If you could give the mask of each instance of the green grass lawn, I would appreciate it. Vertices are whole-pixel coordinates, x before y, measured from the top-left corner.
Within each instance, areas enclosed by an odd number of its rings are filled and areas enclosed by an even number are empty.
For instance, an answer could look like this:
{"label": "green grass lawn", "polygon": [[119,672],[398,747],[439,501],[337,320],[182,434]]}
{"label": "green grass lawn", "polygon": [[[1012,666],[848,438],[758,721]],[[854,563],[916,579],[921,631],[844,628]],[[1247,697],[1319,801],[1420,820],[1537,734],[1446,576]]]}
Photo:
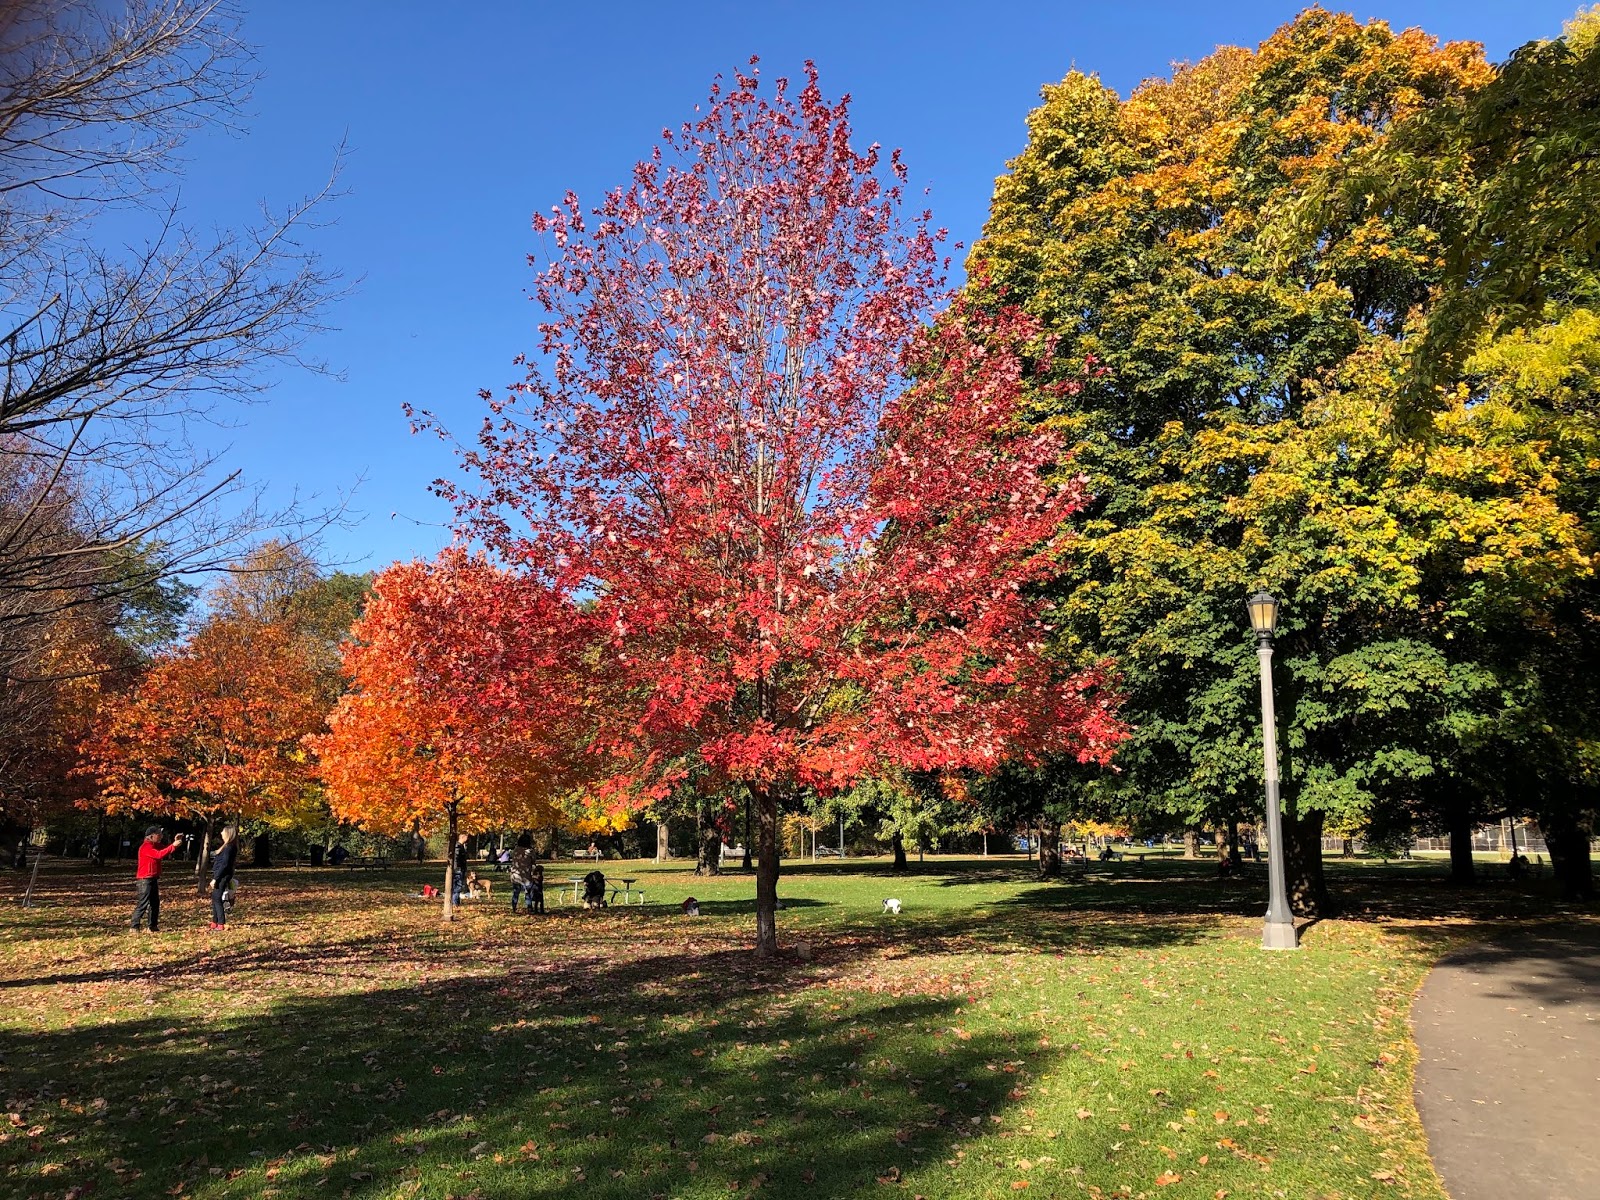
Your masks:
{"label": "green grass lawn", "polygon": [[[1485,913],[1536,916],[1552,909],[1537,893],[1498,882],[1477,895],[1448,889],[1438,864],[1329,864],[1349,912],[1306,929],[1299,955],[1257,949],[1265,874],[1220,883],[1207,865],[1162,859],[1041,886],[1018,858],[930,860],[895,878],[884,860],[786,864],[780,925],[786,957],[763,965],[751,958],[753,878],[695,879],[680,866],[605,863],[608,873],[641,876],[650,904],[590,914],[553,904],[546,918],[512,918],[500,896],[444,927],[436,904],[407,897],[438,872],[244,871],[235,926],[216,935],[185,877],[168,870],[162,935],[128,935],[132,871],[47,866],[36,908],[0,911],[0,1196],[81,1197],[695,1197],[762,1196],[1441,1197],[1412,1105],[1407,1005],[1429,964],[1448,946],[1492,927]],[[704,917],[684,918],[676,906],[692,893]],[[900,918],[880,914],[886,896],[903,900]]]}

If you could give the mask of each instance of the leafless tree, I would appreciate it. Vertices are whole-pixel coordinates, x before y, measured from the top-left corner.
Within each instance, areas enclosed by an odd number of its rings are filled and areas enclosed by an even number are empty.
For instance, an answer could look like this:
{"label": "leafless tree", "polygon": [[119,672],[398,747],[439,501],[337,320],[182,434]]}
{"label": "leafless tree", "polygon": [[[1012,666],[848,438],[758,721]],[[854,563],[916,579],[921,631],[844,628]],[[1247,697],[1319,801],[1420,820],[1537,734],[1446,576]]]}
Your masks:
{"label": "leafless tree", "polygon": [[[255,398],[275,364],[305,363],[301,350],[343,285],[304,242],[335,186],[331,178],[312,195],[225,231],[199,233],[185,224],[177,198],[186,141],[204,127],[240,128],[256,68],[229,0],[0,0],[0,741],[25,746],[51,709],[46,685],[84,668],[51,659],[61,622],[115,622],[121,605],[166,577],[223,569],[265,532],[293,541],[333,517],[334,512],[264,511],[257,491],[191,437],[199,422],[226,422],[229,403]],[[143,241],[126,245],[129,223],[147,230]]]}
{"label": "leafless tree", "polygon": [[[187,433],[197,419],[216,418],[219,400],[249,398],[263,383],[263,367],[299,357],[340,283],[300,241],[332,186],[250,225],[202,237],[184,226],[173,198],[185,138],[203,125],[237,126],[253,75],[234,9],[219,0],[131,0],[121,5],[79,0],[26,0],[9,8],[0,30],[0,454],[34,458],[43,478],[70,475],[82,544],[65,548],[35,536],[61,493],[46,486],[0,532],[0,592],[38,574],[43,559],[72,559],[50,590],[102,594],[106,581],[86,562],[102,552],[138,545],[157,550],[150,562],[169,572],[215,569],[237,557],[244,540],[299,514],[266,514],[240,496],[242,481],[192,444]],[[97,222],[110,211],[131,209],[150,217],[150,237],[141,247],[111,248],[96,242]],[[7,554],[27,560],[8,569]]]}

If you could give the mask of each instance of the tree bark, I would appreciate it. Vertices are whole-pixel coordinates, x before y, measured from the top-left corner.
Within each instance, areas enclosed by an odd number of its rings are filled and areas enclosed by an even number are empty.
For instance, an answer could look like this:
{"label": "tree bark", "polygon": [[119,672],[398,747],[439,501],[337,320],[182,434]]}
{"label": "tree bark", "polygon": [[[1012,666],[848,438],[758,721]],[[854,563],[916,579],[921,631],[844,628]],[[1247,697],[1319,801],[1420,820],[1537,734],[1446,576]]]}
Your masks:
{"label": "tree bark", "polygon": [[893,864],[892,869],[897,872],[907,870],[907,859],[902,836],[897,830],[891,837],[891,849],[893,857]]}
{"label": "tree bark", "polygon": [[[1287,884],[1291,909],[1298,916],[1319,917],[1328,915],[1332,907],[1323,870],[1321,844],[1326,816],[1322,810],[1312,810],[1300,816],[1286,811],[1281,814]],[[1279,847],[1271,847],[1272,854],[1280,853]]]}
{"label": "tree bark", "polygon": [[1227,823],[1227,851],[1231,868],[1236,870],[1242,866],[1242,857],[1240,849],[1238,822],[1236,818],[1230,818]]}
{"label": "tree bark", "polygon": [[1448,831],[1451,881],[1457,885],[1470,886],[1476,882],[1472,844],[1473,828],[1470,809],[1466,804],[1452,806],[1448,814],[1449,826]]}
{"label": "tree bark", "polygon": [[454,868],[458,835],[458,805],[453,802],[447,807],[447,836],[445,862],[443,918],[445,922],[453,922],[455,915],[454,896]]}
{"label": "tree bark", "polygon": [[1554,874],[1564,896],[1573,899],[1585,900],[1594,898],[1595,886],[1590,845],[1594,828],[1594,813],[1563,808],[1539,813],[1539,822],[1550,857]]}
{"label": "tree bark", "polygon": [[752,867],[751,838],[751,799],[747,793],[744,808],[744,835],[742,841],[743,856],[741,868],[747,871]]}
{"label": "tree bark", "polygon": [[1038,875],[1041,880],[1059,877],[1061,868],[1059,850],[1059,828],[1052,832],[1042,825],[1037,833],[1039,844],[1038,867]]}
{"label": "tree bark", "polygon": [[696,870],[696,875],[720,875],[720,866],[722,839],[720,831],[714,828],[701,828]]}
{"label": "tree bark", "polygon": [[1185,830],[1183,837],[1184,847],[1183,858],[1189,860],[1198,859],[1199,834],[1196,829],[1191,828]]}
{"label": "tree bark", "polygon": [[656,825],[656,848],[655,861],[662,864],[670,859],[670,833],[668,823],[664,819]]}
{"label": "tree bark", "polygon": [[776,919],[779,870],[779,828],[777,795],[769,790],[755,792],[758,839],[756,870],[757,934],[756,953],[759,958],[772,958],[778,951]]}

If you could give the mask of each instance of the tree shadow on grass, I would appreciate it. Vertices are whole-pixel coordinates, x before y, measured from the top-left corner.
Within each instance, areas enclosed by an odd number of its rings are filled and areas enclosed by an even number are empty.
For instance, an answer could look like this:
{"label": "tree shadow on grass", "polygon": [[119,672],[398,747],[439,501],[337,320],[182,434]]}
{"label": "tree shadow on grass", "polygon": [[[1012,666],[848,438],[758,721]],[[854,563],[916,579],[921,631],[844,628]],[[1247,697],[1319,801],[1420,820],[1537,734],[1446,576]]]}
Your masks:
{"label": "tree shadow on grass", "polygon": [[300,1195],[392,1196],[416,1179],[415,1195],[640,1198],[762,1186],[763,1194],[843,1196],[872,1193],[926,1161],[947,1157],[987,1119],[1006,1110],[1051,1063],[1054,1052],[1030,1047],[1023,1062],[1013,1042],[977,1033],[962,1041],[942,1034],[960,1021],[960,996],[915,992],[843,996],[813,987],[811,968],[754,963],[746,953],[729,952],[510,966],[496,977],[439,981],[336,995],[315,995],[316,977],[266,1011],[230,1016],[225,984],[207,1018],[179,1029],[168,1015],[36,1033],[0,1032],[0,1079],[19,1124],[0,1148],[0,1170],[18,1194],[57,1195],[73,1185],[127,1197]]}

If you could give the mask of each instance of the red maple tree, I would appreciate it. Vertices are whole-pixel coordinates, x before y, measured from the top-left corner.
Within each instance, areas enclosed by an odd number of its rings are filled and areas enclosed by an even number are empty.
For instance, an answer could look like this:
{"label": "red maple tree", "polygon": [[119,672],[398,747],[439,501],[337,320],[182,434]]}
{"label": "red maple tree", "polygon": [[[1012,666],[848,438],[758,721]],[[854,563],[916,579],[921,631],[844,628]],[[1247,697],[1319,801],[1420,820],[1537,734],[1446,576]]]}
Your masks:
{"label": "red maple tree", "polygon": [[701,769],[749,790],[758,815],[757,953],[775,954],[779,807],[801,789],[836,790],[885,769],[989,770],[1011,757],[1067,753],[1104,762],[1121,732],[1096,676],[1065,676],[1045,654],[1045,608],[1033,593],[1083,496],[1081,482],[1060,470],[1061,441],[1023,420],[1023,375],[1028,356],[1042,353],[1034,326],[1014,311],[990,317],[958,307],[936,319],[946,266],[928,213],[904,215],[906,172],[898,154],[852,148],[847,101],[826,102],[809,63],[804,87],[763,94],[754,70],[714,89],[705,115],[664,139],[626,185],[586,212],[575,195],[533,223],[551,245],[534,293],[546,314],[526,378],[492,408],[464,463],[482,487],[437,486],[458,508],[461,530],[583,609],[567,632],[590,649],[587,686],[595,690],[593,749],[604,756],[615,803],[646,803]]}
{"label": "red maple tree", "polygon": [[460,828],[555,824],[560,815],[554,803],[559,791],[575,782],[571,772],[583,703],[569,685],[576,676],[568,615],[553,595],[526,575],[513,575],[459,549],[450,549],[434,562],[397,563],[378,575],[365,611],[341,649],[349,687],[328,718],[328,730],[306,741],[316,751],[329,805],[336,816],[384,833],[444,826],[447,832],[444,917],[453,919],[453,848]]}

